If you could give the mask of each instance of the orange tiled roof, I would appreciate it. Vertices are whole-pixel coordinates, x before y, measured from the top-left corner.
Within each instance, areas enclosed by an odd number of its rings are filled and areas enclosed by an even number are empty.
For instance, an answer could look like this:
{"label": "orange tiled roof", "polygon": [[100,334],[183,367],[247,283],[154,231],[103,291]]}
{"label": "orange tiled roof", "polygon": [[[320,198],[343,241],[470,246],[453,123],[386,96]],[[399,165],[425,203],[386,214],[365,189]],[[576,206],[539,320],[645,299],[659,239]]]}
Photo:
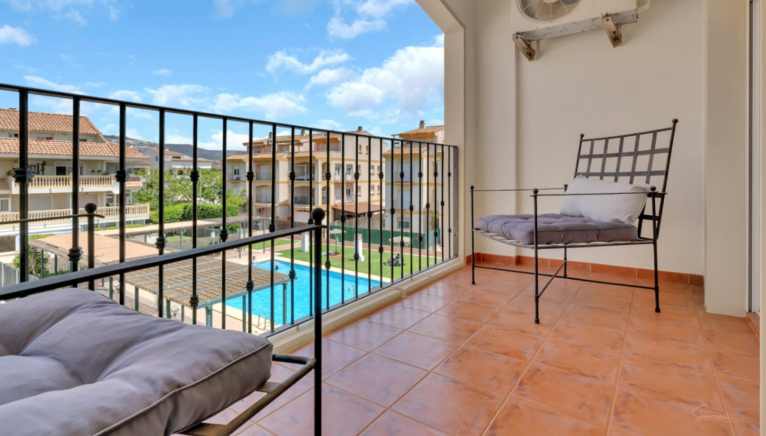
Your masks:
{"label": "orange tiled roof", "polygon": [[[29,139],[29,154],[34,155],[51,155],[72,156],[73,152],[72,141],[59,141],[35,140]],[[79,145],[81,156],[114,157],[119,157],[119,145],[108,142],[104,143],[98,142],[81,142]],[[19,154],[19,139],[4,138],[0,138],[0,154]],[[126,157],[130,159],[148,159],[149,157],[128,146],[126,149]]]}
{"label": "orange tiled roof", "polygon": [[423,133],[434,133],[439,132],[444,130],[444,124],[439,126],[429,126],[395,134],[393,136],[409,135],[413,135]]}
{"label": "orange tiled roof", "polygon": [[[28,112],[29,131],[48,131],[66,133],[73,133],[73,116],[69,115],[48,113],[34,112]],[[0,109],[0,129],[9,130],[19,130],[19,111],[12,109]],[[100,131],[96,128],[86,116],[80,116],[80,133],[85,134],[89,134],[100,135]]]}

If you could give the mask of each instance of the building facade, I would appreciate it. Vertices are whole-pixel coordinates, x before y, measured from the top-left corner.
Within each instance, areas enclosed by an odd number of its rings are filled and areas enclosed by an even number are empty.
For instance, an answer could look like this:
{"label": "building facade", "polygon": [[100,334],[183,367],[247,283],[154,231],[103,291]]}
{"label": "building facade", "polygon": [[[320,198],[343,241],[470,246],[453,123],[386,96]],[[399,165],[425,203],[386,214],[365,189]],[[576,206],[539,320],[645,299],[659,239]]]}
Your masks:
{"label": "building facade", "polygon": [[[72,214],[71,205],[73,177],[79,177],[78,203],[81,208],[88,203],[95,203],[98,207],[98,213],[106,217],[97,221],[99,225],[114,225],[119,221],[118,192],[115,175],[119,168],[119,145],[107,141],[87,117],[80,116],[79,168],[73,168],[73,138],[72,116],[51,113],[29,112],[29,165],[33,168],[34,176],[29,185],[28,209],[30,218],[51,218],[50,222],[30,224],[30,234],[71,231],[71,220],[55,218]],[[4,221],[19,220],[19,189],[12,176],[19,159],[19,114],[15,109],[0,109],[0,238],[18,235],[19,225],[2,225]],[[150,166],[149,157],[132,148],[126,148],[126,170],[129,176],[126,186],[127,223],[142,223],[149,218],[149,205],[132,203],[132,194],[143,186],[138,176],[132,176],[136,169]],[[0,243],[0,252],[13,251],[8,243]]]}
{"label": "building facade", "polygon": [[[292,135],[263,138],[243,145],[253,148],[254,182],[254,215],[261,217],[272,217],[272,184],[275,188],[275,217],[279,220],[289,220],[294,209],[295,223],[307,223],[311,207],[324,207],[332,223],[344,215],[353,217],[358,209],[360,215],[369,212],[378,213],[382,206],[384,193],[377,174],[384,170],[380,152],[385,147],[379,139],[370,138],[371,134],[361,128],[342,134],[317,134],[310,136],[304,131],[294,136],[294,148]],[[248,154],[228,156],[226,166],[227,185],[247,191],[246,177]],[[276,160],[272,169],[273,146],[276,146]],[[293,183],[295,189],[293,202],[290,201]],[[294,167],[294,181],[290,181],[290,174]],[[354,175],[359,172],[358,188]]]}
{"label": "building facade", "polygon": [[[386,164],[386,174],[392,174],[393,178],[387,177],[385,185],[386,203],[386,228],[406,232],[423,233],[434,230],[434,225],[438,226],[440,209],[436,207],[441,202],[442,190],[442,166],[446,165],[441,148],[427,145],[421,142],[444,143],[444,126],[426,126],[422,120],[418,129],[392,135],[402,140],[394,142],[393,146],[384,152],[383,157]],[[430,210],[426,211],[426,204],[431,204]],[[389,212],[393,209],[397,212],[393,215]],[[398,177],[403,171],[404,179]],[[434,173],[439,174],[434,181]],[[422,172],[422,179],[417,176]],[[414,210],[410,212],[410,205]]]}

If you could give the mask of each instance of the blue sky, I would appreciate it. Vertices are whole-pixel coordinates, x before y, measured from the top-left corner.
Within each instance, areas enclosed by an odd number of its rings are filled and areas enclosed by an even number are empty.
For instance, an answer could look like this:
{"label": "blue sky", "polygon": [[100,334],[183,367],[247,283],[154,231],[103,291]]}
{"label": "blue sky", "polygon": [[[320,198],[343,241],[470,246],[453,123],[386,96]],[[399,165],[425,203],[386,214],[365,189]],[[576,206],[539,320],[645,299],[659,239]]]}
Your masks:
{"label": "blue sky", "polygon": [[[249,117],[258,119],[345,130],[361,126],[375,134],[388,135],[415,128],[422,118],[430,125],[443,123],[443,38],[440,30],[413,0],[15,0],[0,0],[0,53],[4,61],[0,82]],[[157,115],[150,111],[130,110],[128,118],[128,136],[157,141]],[[82,110],[106,133],[117,134],[118,117],[113,107],[88,104]],[[168,116],[167,142],[190,142],[192,124],[188,117]],[[200,123],[200,146],[221,149],[222,133],[220,121],[206,120]],[[34,96],[30,104],[30,110],[71,113],[71,102]],[[230,124],[228,148],[241,148],[248,127],[234,123]],[[0,107],[18,107],[15,94],[0,91]],[[255,135],[265,135],[268,129],[259,129]]]}

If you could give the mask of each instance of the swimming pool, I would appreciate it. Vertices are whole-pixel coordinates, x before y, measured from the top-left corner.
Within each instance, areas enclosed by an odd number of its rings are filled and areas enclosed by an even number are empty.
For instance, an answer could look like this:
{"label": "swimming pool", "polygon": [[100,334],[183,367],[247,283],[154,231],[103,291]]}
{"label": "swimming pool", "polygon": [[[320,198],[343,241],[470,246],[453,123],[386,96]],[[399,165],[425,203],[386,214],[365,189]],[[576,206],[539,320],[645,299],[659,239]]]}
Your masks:
{"label": "swimming pool", "polygon": [[[287,322],[304,317],[311,313],[310,284],[312,279],[311,268],[296,264],[294,268],[296,273],[296,277],[292,284],[288,284],[283,294],[282,286],[276,286],[274,290],[274,314],[276,326],[284,324],[285,313]],[[329,290],[330,306],[341,303],[342,299],[342,289],[345,289],[345,299],[353,298],[355,294],[354,289],[356,280],[354,275],[342,274],[328,271],[323,269],[322,290],[322,307],[327,309],[327,281],[329,272],[330,285]],[[271,317],[271,289],[253,292],[252,313],[257,316],[265,314]],[[358,296],[369,292],[371,287],[380,286],[380,281],[370,280],[360,274],[358,281]],[[289,274],[290,268],[290,262],[275,261],[278,272]],[[238,309],[243,310],[243,298],[236,298],[226,302],[227,306]],[[262,262],[258,264],[258,269],[271,270],[271,262]],[[294,286],[294,299],[291,293]],[[287,306],[283,306],[285,299]],[[290,305],[294,302],[294,307]]]}

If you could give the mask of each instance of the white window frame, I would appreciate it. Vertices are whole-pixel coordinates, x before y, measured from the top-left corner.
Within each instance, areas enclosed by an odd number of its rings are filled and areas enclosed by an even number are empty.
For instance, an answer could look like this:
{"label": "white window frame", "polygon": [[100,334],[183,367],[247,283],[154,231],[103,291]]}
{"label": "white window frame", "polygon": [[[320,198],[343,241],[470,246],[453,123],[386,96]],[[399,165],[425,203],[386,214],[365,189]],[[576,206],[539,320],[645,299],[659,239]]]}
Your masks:
{"label": "white window frame", "polygon": [[[0,198],[0,212],[4,213],[9,212],[11,212],[11,199],[9,198]],[[3,204],[7,205],[4,208]]]}

